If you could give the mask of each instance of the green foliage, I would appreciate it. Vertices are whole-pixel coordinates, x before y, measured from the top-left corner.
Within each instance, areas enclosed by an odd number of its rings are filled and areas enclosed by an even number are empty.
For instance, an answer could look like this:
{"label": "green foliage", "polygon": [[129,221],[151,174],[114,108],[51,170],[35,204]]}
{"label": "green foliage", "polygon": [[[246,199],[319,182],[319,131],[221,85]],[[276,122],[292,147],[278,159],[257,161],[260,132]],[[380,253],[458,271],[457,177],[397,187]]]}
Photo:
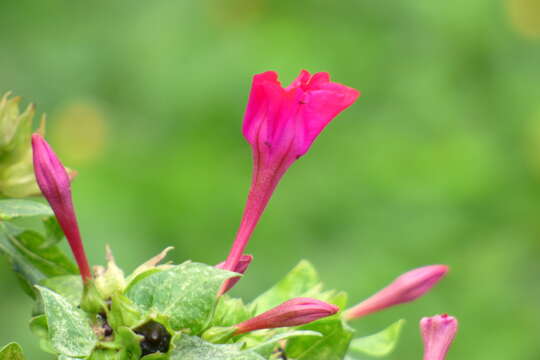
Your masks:
{"label": "green foliage", "polygon": [[[18,200],[0,203],[2,221],[0,225],[0,248],[14,266],[29,293],[33,295],[35,288],[39,291],[30,328],[39,339],[41,349],[65,360],[79,359],[100,360],[173,360],[177,359],[248,360],[278,359],[282,350],[292,360],[338,360],[344,358],[352,337],[352,331],[341,318],[341,314],[293,329],[272,329],[234,336],[235,325],[295,297],[314,297],[345,308],[348,296],[343,292],[325,291],[313,266],[303,260],[282,279],[247,306],[241,299],[218,295],[218,291],[225,280],[237,274],[204,264],[189,261],[179,265],[159,265],[169,248],[139,267],[126,278],[123,271],[117,266],[111,252],[107,249],[107,267],[96,267],[95,278],[84,286],[75,267],[57,246],[62,234],[48,207],[36,202]],[[390,352],[399,334],[400,322],[379,334],[356,339],[349,355],[353,359],[362,351],[380,356]],[[41,219],[42,232],[15,223],[24,218]]]}
{"label": "green foliage", "polygon": [[25,230],[14,225],[8,222],[0,222],[0,251],[7,256],[19,278],[22,282],[24,288],[29,294],[33,295],[32,286],[39,283],[49,277],[77,274],[78,272],[76,267],[62,251],[56,245],[45,247],[47,239],[41,234],[32,230]]}
{"label": "green foliage", "polygon": [[255,312],[243,303],[242,299],[232,298],[226,295],[220,297],[212,320],[212,326],[231,326],[237,324],[250,318],[255,316]]}
{"label": "green foliage", "polygon": [[51,354],[56,354],[57,352],[53,346],[49,338],[49,333],[47,321],[47,318],[45,314],[41,314],[32,318],[30,321],[29,326],[32,333],[38,337],[40,342],[40,346],[41,350]]}
{"label": "green foliage", "polygon": [[126,296],[148,314],[154,311],[169,318],[171,327],[176,330],[185,329],[190,329],[192,334],[199,334],[209,323],[217,301],[217,294],[222,282],[236,274],[203,264],[187,262],[164,271],[153,274],[141,280],[129,288]]}
{"label": "green foliage", "polygon": [[175,349],[171,352],[170,359],[173,360],[264,360],[264,358],[255,352],[247,350],[243,351],[240,344],[222,345],[209,343],[197,337],[182,335],[177,338],[174,342]]}
{"label": "green foliage", "polygon": [[328,317],[300,327],[298,329],[313,331],[323,334],[321,338],[307,337],[293,338],[287,343],[286,350],[287,355],[294,359],[301,360],[342,360],[346,353],[352,338],[353,330],[338,316]]}
{"label": "green foliage", "polygon": [[54,216],[54,214],[49,206],[38,202],[27,200],[9,199],[4,200],[0,200],[0,220],[10,220],[21,217],[49,217]]}
{"label": "green foliage", "polygon": [[20,97],[16,97],[10,98],[10,94],[6,93],[0,100],[0,196],[10,197],[14,198],[31,196],[39,193],[33,175],[31,152],[30,138],[32,130],[32,124],[35,108],[31,103],[22,113],[19,108]]}
{"label": "green foliage", "polygon": [[353,339],[350,345],[348,356],[352,359],[359,360],[365,359],[367,354],[371,357],[383,357],[391,353],[394,349],[399,338],[403,326],[406,320],[399,320],[389,326],[385,329],[377,333],[371,335]]}
{"label": "green foliage", "polygon": [[[56,245],[63,236],[49,206],[31,200],[0,200],[0,252],[7,256],[27,293],[34,296],[33,285],[39,284],[43,281],[52,281],[47,279],[58,276],[65,276],[79,273],[76,266]],[[13,220],[40,218],[44,229],[44,234],[16,225]]]}
{"label": "green foliage", "polygon": [[46,288],[37,286],[43,301],[48,327],[48,335],[52,345],[58,353],[66,356],[77,357],[85,357],[91,354],[97,342],[97,338],[85,313],[78,309],[61,296]]}
{"label": "green foliage", "polygon": [[71,305],[75,306],[79,305],[82,297],[83,291],[83,287],[81,277],[78,275],[65,275],[63,276],[59,276],[47,278],[43,280],[40,284],[45,287],[63,296]]}
{"label": "green foliage", "polygon": [[277,344],[286,340],[296,337],[319,337],[323,336],[318,332],[312,331],[293,330],[279,333],[268,338],[249,348],[251,352],[252,351],[258,353],[266,358],[268,358],[273,352]]}
{"label": "green foliage", "polygon": [[1,350],[0,348],[0,360],[24,360],[22,349],[17,343],[10,343],[2,348]]}
{"label": "green foliage", "polygon": [[320,285],[318,276],[316,270],[308,261],[303,260],[294,268],[281,280],[270,289],[255,299],[251,305],[255,308],[258,313],[263,312],[280,304],[292,298],[306,296],[313,293],[314,289],[319,290],[318,288]]}

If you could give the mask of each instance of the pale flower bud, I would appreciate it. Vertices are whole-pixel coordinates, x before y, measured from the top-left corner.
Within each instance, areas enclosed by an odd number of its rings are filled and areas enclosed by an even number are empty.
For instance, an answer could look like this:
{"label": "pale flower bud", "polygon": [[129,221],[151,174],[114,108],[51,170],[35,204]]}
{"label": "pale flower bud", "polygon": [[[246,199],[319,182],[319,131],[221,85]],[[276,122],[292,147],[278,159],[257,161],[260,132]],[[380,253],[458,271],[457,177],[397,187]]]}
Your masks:
{"label": "pale flower bud", "polygon": [[415,269],[404,274],[395,279],[391,284],[377,293],[352,308],[347,310],[344,315],[346,319],[352,319],[359,318],[374,312],[380,311],[386,308],[415,300],[429,291],[448,271],[448,267],[444,265],[432,265]]}
{"label": "pale flower bud", "polygon": [[456,334],[458,326],[457,320],[453,317],[445,314],[421,319],[420,324],[421,333],[424,345],[424,360],[444,360],[451,344]]}

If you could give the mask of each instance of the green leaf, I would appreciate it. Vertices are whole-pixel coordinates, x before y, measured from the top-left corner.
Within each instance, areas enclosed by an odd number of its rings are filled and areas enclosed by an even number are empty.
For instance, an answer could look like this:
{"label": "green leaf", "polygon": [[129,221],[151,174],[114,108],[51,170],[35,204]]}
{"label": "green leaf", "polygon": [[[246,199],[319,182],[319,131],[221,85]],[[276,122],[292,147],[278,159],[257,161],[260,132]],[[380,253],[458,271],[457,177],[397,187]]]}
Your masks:
{"label": "green leaf", "polygon": [[40,216],[44,217],[49,216],[54,216],[52,209],[47,205],[37,202],[28,200],[9,199],[5,200],[0,200],[0,220],[9,220],[20,217],[27,217]]}
{"label": "green leaf", "polygon": [[263,360],[265,359],[253,351],[241,351],[238,344],[226,345],[217,345],[206,342],[198,337],[196,337],[185,335],[181,335],[180,337],[174,340],[174,349],[170,355],[170,360]]}
{"label": "green leaf", "polygon": [[314,293],[320,285],[317,273],[313,266],[307,260],[303,260],[294,268],[280,281],[264,293],[255,299],[251,305],[256,308],[257,313],[260,313],[270,309],[292,298],[304,296],[308,293]]}
{"label": "green leaf", "polygon": [[97,339],[84,313],[69,303],[66,299],[52,291],[44,287],[36,286],[41,295],[43,302],[48,325],[48,333],[51,343],[58,353],[70,357],[84,357],[89,356],[97,343]]}
{"label": "green leaf", "polygon": [[43,247],[49,247],[56,244],[61,241],[64,237],[64,233],[57,220],[55,216],[51,216],[43,219],[43,226],[45,230],[45,235],[46,241],[43,245]]}
{"label": "green leaf", "polygon": [[308,331],[292,330],[294,331],[289,331],[275,335],[258,344],[255,346],[249,348],[250,351],[256,352],[266,358],[268,358],[272,353],[276,346],[280,341],[295,337],[303,336],[318,337],[323,336],[319,333],[314,331]]}
{"label": "green leaf", "polygon": [[213,317],[211,326],[223,326],[223,327],[235,325],[240,323],[255,316],[254,311],[246,306],[241,299],[233,298],[223,294],[220,298],[216,307],[215,313]]}
{"label": "green leaf", "polygon": [[44,351],[51,354],[56,354],[57,352],[52,345],[49,339],[47,319],[45,315],[42,314],[31,319],[29,325],[30,329],[32,333],[40,338],[40,348]]}
{"label": "green leaf", "polygon": [[394,349],[400,336],[401,330],[405,322],[403,319],[392,324],[385,329],[377,333],[368,336],[357,338],[351,341],[348,355],[351,359],[360,360],[365,358],[364,354],[373,357],[383,357],[391,353]]}
{"label": "green leaf", "polygon": [[297,329],[316,331],[324,336],[320,338],[310,337],[303,337],[293,338],[288,341],[286,348],[286,352],[287,356],[296,360],[341,360],[345,356],[351,340],[353,331],[337,316],[332,316],[300,327]]}
{"label": "green leaf", "polygon": [[39,283],[45,278],[64,275],[77,274],[78,272],[77,268],[61,250],[57,246],[44,247],[45,239],[42,235],[37,232],[30,230],[24,230],[6,222],[0,222],[0,251],[7,255],[15,270],[23,282],[28,293],[33,296],[32,286]]}
{"label": "green leaf", "polygon": [[22,349],[19,344],[15,343],[9,343],[0,350],[0,360],[24,360]]}
{"label": "green leaf", "polygon": [[185,329],[190,329],[193,334],[198,334],[208,326],[217,301],[217,293],[223,281],[237,274],[216,268],[205,264],[187,262],[172,268],[152,274],[133,284],[126,292],[126,296],[147,313],[154,311],[161,315],[169,317],[171,327],[176,330]]}
{"label": "green leaf", "polygon": [[41,282],[41,285],[48,288],[52,290],[58,294],[63,296],[71,305],[77,306],[80,304],[83,292],[83,286],[81,277],[78,275],[66,275],[43,279]]}

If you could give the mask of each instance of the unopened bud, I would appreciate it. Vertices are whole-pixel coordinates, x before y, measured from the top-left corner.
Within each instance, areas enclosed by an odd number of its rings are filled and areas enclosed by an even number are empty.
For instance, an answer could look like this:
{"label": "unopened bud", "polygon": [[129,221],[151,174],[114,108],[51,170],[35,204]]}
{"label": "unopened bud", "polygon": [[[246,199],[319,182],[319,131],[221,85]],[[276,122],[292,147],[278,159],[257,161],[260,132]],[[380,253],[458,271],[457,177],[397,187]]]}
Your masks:
{"label": "unopened bud", "polygon": [[352,319],[359,318],[374,312],[380,311],[386,308],[415,300],[429,291],[448,271],[448,267],[443,265],[432,265],[415,269],[404,274],[395,279],[391,284],[377,293],[352,308],[347,310],[344,315],[346,319]]}
{"label": "unopened bud", "polygon": [[245,321],[235,326],[237,330],[234,334],[240,334],[256,330],[296,326],[306,324],[322,318],[330,316],[338,312],[339,308],[334,305],[326,303],[322,301],[310,298],[296,298],[285,302],[280,305],[253,318]]}
{"label": "unopened bud", "polygon": [[458,323],[455,318],[446,314],[423,318],[420,322],[420,327],[424,345],[424,360],[444,360],[451,344],[453,341],[457,331]]}
{"label": "unopened bud", "polygon": [[32,138],[33,158],[35,177],[44,197],[46,198],[54,212],[61,227],[68,241],[74,256],[78,264],[81,275],[85,284],[91,277],[91,273],[84,250],[79,230],[72,200],[70,185],[70,177],[62,164],[52,149],[40,134],[33,134]]}

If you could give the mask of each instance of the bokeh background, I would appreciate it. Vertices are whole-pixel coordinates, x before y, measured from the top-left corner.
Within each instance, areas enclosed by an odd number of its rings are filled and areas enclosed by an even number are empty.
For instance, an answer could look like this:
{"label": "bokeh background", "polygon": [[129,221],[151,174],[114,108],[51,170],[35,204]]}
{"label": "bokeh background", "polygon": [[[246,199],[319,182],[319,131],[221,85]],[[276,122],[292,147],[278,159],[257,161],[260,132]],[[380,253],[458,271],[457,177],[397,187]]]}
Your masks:
{"label": "bokeh background", "polygon": [[[362,97],[327,128],[304,159],[296,163],[284,178],[248,248],[256,260],[233,293],[248,300],[265,290],[303,258],[314,262],[327,286],[349,291],[351,302],[362,300],[408,269],[432,263],[450,264],[452,273],[431,293],[417,302],[367,317],[355,324],[360,334],[375,332],[399,318],[408,319],[403,336],[391,359],[421,359],[421,344],[417,325],[420,317],[448,311],[460,319],[460,331],[448,359],[503,360],[536,360],[540,358],[540,16],[539,0],[414,1],[312,0],[90,1],[2,1],[0,15],[0,93],[11,90],[38,105],[38,112],[48,113],[48,138],[66,163],[79,171],[73,192],[91,263],[103,263],[104,245],[112,245],[119,263],[129,270],[169,245],[177,247],[169,258],[177,262],[189,259],[216,264],[225,258],[236,230],[249,184],[251,167],[250,150],[239,131],[252,75],[272,68],[288,84],[301,69],[330,72],[334,80],[362,90]],[[0,343],[19,341],[31,359],[45,359],[27,326],[31,306],[3,258],[0,273]]]}

